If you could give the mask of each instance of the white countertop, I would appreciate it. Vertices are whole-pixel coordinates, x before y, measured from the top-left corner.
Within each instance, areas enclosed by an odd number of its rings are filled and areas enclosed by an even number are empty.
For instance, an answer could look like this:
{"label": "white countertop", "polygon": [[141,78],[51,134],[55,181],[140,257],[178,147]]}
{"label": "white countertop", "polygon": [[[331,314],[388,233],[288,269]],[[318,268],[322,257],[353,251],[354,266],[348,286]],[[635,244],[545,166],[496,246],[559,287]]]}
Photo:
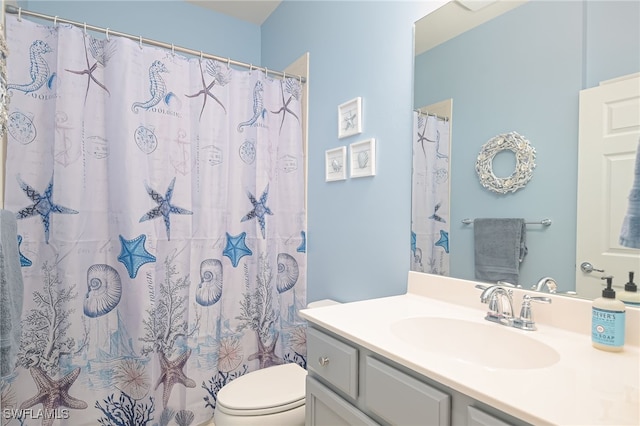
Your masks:
{"label": "white countertop", "polygon": [[[485,321],[486,306],[480,303],[478,290],[474,288],[474,282],[410,272],[407,294],[402,295],[303,310],[301,314],[305,319],[398,363],[469,396],[532,424],[581,425],[640,425],[640,354],[637,336],[630,339],[622,352],[612,353],[592,348],[590,334],[590,302],[551,294],[554,303],[547,305],[534,304],[533,309],[538,331],[513,330],[545,343],[560,353],[560,361],[548,367],[532,369],[511,369],[489,368],[418,347],[397,337],[391,330],[391,324],[402,319],[416,317],[448,317],[489,324],[496,327],[505,327]],[[640,336],[640,313],[627,311],[627,335]],[[514,310],[518,309],[522,290],[515,289]],[[584,326],[584,332],[575,332],[576,324]],[[562,315],[572,319],[563,322]],[[504,357],[510,356],[506,347]]]}

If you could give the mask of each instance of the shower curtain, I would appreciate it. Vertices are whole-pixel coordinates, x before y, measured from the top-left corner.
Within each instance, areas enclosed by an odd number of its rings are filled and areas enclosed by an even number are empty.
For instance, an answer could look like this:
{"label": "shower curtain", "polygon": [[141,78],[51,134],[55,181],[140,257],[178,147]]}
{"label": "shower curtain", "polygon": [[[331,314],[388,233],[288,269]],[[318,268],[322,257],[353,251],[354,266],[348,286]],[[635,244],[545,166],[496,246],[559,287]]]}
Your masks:
{"label": "shower curtain", "polygon": [[450,225],[449,221],[450,211],[449,174],[450,122],[435,116],[414,111],[413,124],[413,138],[412,149],[413,153],[412,188],[411,261],[411,270],[449,276],[449,235]]}
{"label": "shower curtain", "polygon": [[3,421],[20,417],[21,424],[114,425],[199,424],[213,417],[217,391],[228,382],[252,370],[290,362],[306,367],[306,328],[297,311],[306,304],[306,223],[300,97],[302,84],[297,78],[276,79],[257,70],[241,71],[214,60],[187,57],[119,37],[96,38],[79,28],[61,24],[48,26],[7,15],[9,118],[5,208],[15,212],[18,222],[18,241],[25,288],[21,340],[17,364],[11,375],[3,378]]}

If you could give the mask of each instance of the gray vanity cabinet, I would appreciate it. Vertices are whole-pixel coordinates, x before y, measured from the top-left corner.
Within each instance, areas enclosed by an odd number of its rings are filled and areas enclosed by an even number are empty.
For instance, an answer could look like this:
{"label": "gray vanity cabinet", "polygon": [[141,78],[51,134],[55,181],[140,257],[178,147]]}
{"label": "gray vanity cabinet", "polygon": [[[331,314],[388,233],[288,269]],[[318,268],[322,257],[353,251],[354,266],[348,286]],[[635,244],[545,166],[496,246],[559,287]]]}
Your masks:
{"label": "gray vanity cabinet", "polygon": [[307,363],[308,373],[306,385],[306,426],[375,425],[483,426],[487,425],[502,426],[527,424],[521,421],[432,380],[324,329],[311,325],[307,331]]}

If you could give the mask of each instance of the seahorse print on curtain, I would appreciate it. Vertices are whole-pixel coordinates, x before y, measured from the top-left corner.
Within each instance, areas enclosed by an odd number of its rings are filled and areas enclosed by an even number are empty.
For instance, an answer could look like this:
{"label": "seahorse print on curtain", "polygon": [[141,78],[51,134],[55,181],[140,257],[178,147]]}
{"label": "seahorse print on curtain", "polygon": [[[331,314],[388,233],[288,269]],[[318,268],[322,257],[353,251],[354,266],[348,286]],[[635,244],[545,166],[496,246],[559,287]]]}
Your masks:
{"label": "seahorse print on curtain", "polygon": [[241,70],[217,61],[186,57],[120,37],[97,39],[70,25],[48,26],[7,15],[8,71],[10,102],[4,208],[14,211],[18,220],[19,248],[25,291],[21,340],[16,367],[2,381],[4,408],[60,414],[15,421],[29,425],[202,424],[212,417],[219,388],[250,371],[292,361],[306,367],[306,325],[297,312],[306,305],[306,224],[300,94],[302,85],[296,78],[274,79],[262,72]]}

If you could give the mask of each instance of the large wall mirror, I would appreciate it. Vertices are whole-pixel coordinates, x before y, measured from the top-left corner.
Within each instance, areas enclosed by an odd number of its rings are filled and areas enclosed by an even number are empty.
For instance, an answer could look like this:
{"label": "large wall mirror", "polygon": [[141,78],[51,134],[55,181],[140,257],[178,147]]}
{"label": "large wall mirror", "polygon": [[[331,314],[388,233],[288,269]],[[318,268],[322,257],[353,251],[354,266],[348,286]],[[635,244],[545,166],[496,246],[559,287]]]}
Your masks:
{"label": "large wall mirror", "polygon": [[[519,285],[528,289],[550,276],[557,284],[557,293],[571,293],[586,287],[594,291],[578,292],[580,297],[592,297],[599,294],[604,283],[598,271],[584,272],[576,258],[577,224],[578,206],[580,93],[599,86],[603,82],[640,72],[640,1],[486,1],[452,0],[417,22],[415,29],[414,110],[452,100],[449,161],[450,203],[448,246],[450,277],[475,280],[473,224],[464,223],[464,219],[485,218],[523,218],[532,224],[525,227],[528,252],[520,266]],[[482,146],[496,136],[516,132],[526,138],[535,150],[535,166],[530,180],[522,189],[504,194],[489,191],[481,185],[475,167]],[[631,188],[636,144],[616,167],[630,175],[625,187],[615,198],[596,191],[590,195],[596,206],[607,214],[622,219],[628,207],[627,196]],[[606,274],[614,275],[614,286],[624,286],[632,269],[640,280],[640,249],[619,249],[630,262],[615,270],[606,270]],[[494,158],[494,170],[513,170],[514,157],[503,156]],[[640,137],[640,126],[633,123],[620,131]],[[597,259],[584,258],[596,268],[600,266]],[[535,225],[545,219],[551,220],[551,226]],[[636,98],[634,107],[640,104]]]}

